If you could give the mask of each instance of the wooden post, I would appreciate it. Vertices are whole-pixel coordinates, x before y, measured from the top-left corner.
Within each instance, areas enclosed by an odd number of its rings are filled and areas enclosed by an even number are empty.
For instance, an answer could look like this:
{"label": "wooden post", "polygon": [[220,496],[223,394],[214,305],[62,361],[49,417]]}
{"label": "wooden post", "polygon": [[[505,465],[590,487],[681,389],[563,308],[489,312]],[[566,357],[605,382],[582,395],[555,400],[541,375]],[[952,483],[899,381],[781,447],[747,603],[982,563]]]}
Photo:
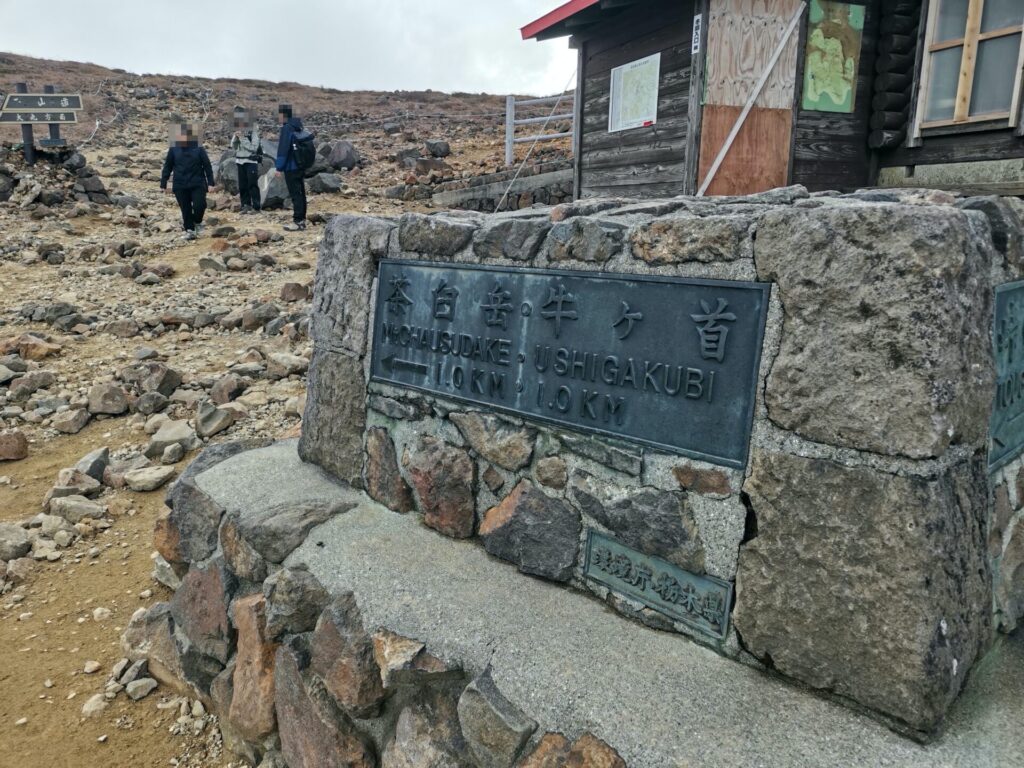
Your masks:
{"label": "wooden post", "polygon": [[693,195],[698,187],[699,164],[706,69],[707,43],[710,14],[710,0],[699,0],[694,5],[695,14],[701,14],[701,36],[699,48],[695,53],[691,43],[691,68],[688,113],[688,130],[687,135],[683,194]]}
{"label": "wooden post", "polygon": [[582,173],[582,145],[584,90],[584,68],[585,64],[584,53],[585,43],[581,42],[577,54],[577,70],[573,109],[573,200],[579,200],[581,195]]}
{"label": "wooden post", "polygon": [[[23,151],[26,163],[30,166],[35,165],[36,157],[34,143],[33,129],[31,124],[22,124],[22,131]],[[17,83],[15,87],[16,93],[28,93],[28,87],[26,83]]]}
{"label": "wooden post", "polygon": [[514,162],[515,115],[515,96],[510,95],[506,97],[506,115],[505,160],[506,167],[512,166]]}

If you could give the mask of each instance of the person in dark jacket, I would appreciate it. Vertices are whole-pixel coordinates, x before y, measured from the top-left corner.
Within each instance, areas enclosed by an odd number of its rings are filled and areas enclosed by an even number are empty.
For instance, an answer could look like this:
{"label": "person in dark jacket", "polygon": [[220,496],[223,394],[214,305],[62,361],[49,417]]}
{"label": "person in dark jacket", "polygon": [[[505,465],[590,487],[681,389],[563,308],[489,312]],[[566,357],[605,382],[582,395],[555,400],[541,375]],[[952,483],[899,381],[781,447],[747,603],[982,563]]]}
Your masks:
{"label": "person in dark jacket", "polygon": [[295,134],[303,131],[302,120],[293,115],[292,106],[283,103],[278,110],[279,123],[281,128],[275,165],[276,172],[283,173],[293,206],[293,223],[283,228],[288,231],[297,231],[306,229],[307,199],[303,172],[299,168],[294,154],[293,139]]}
{"label": "person in dark jacket", "polygon": [[189,124],[172,125],[172,144],[165,159],[159,185],[166,195],[169,178],[173,175],[172,188],[180,209],[186,239],[194,240],[201,227],[206,208],[207,191],[214,191],[214,177],[211,162],[205,149],[200,145],[197,128]]}

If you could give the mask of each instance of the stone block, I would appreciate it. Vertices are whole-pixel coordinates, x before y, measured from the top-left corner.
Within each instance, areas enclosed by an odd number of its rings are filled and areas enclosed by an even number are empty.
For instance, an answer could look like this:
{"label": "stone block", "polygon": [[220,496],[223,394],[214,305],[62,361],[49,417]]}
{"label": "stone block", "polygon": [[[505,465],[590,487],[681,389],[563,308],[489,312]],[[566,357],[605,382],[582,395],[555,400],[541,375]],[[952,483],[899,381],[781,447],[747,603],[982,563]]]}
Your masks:
{"label": "stone block", "polygon": [[648,487],[633,491],[601,482],[586,473],[579,472],[573,475],[571,489],[573,497],[582,511],[612,533],[613,537],[627,546],[644,553],[657,556],[699,575],[704,573],[705,559],[704,546],[691,508],[684,493],[664,491]]}
{"label": "stone block", "polygon": [[228,608],[235,585],[235,578],[224,568],[221,559],[214,559],[204,566],[193,566],[182,580],[182,585],[175,593],[171,603],[171,612],[175,624],[201,653],[226,664],[233,648],[235,632],[229,619]]}
{"label": "stone block", "polygon": [[577,261],[600,264],[605,263],[622,251],[625,236],[625,228],[622,224],[588,218],[574,218],[553,225],[548,233],[545,244],[548,259],[553,262]]}
{"label": "stone block", "polygon": [[309,658],[308,649],[303,647],[303,638],[298,636],[279,648],[275,660],[275,701],[282,755],[289,768],[375,768],[376,762],[372,749],[358,734],[353,724],[340,713],[332,712],[328,702],[308,691],[303,672],[308,668]]}
{"label": "stone block", "polygon": [[657,219],[636,227],[629,233],[633,256],[653,266],[659,266],[692,262],[705,263],[734,261],[749,254],[751,219],[741,216],[714,215],[705,217],[689,216],[673,216]]}
{"label": "stone block", "polygon": [[408,512],[416,508],[410,487],[402,477],[399,470],[395,446],[388,433],[383,427],[369,428],[366,437],[366,462],[364,472],[364,482],[367,493],[372,498],[397,512]]}
{"label": "stone block", "polygon": [[937,479],[894,475],[864,467],[848,467],[831,461],[760,451],[754,453],[751,475],[744,487],[757,519],[757,537],[741,546],[733,621],[746,649],[778,670],[815,688],[830,691],[903,723],[913,733],[926,736],[939,727],[948,708],[962,688],[969,670],[991,642],[991,579],[985,551],[986,477],[981,461],[962,464]]}
{"label": "stone block", "polygon": [[532,261],[537,255],[551,227],[550,223],[543,220],[526,220],[517,218],[489,222],[476,231],[473,238],[474,255],[483,262],[500,260],[523,261]]}
{"label": "stone block", "polygon": [[891,205],[775,210],[760,218],[754,256],[759,278],[776,283],[784,314],[784,335],[765,390],[769,416],[778,425],[815,441],[888,455],[927,458],[943,455],[951,444],[979,445],[985,440],[994,378],[989,328],[992,310],[990,271],[994,250],[974,237],[965,213],[951,208]]}
{"label": "stone block", "polygon": [[1015,631],[1024,617],[1024,520],[1018,520],[1010,536],[1009,541],[998,564],[995,591],[998,626],[1001,631],[1008,633]]}
{"label": "stone block", "polygon": [[530,737],[537,728],[537,724],[507,699],[496,686],[488,669],[472,682],[459,697],[458,713],[461,730],[471,753],[481,768],[512,768]]}
{"label": "stone block", "polygon": [[355,718],[370,718],[376,716],[385,697],[381,671],[375,658],[373,641],[363,626],[361,616],[354,595],[348,593],[337,596],[319,617],[311,642],[312,651],[311,670],[318,675],[339,706]]}
{"label": "stone block", "polygon": [[530,463],[537,432],[531,428],[516,425],[498,416],[477,412],[452,412],[449,417],[472,448],[483,458],[507,470],[514,471],[521,469]]}
{"label": "stone block", "polygon": [[233,607],[234,621],[237,631],[237,653],[232,681],[234,691],[228,716],[232,724],[245,739],[252,741],[260,741],[273,733],[276,727],[274,685],[274,661],[278,646],[268,635],[266,625],[266,599],[261,593],[238,600]]}
{"label": "stone block", "polygon": [[571,578],[579,544],[581,525],[579,513],[560,500],[547,495],[524,480],[496,506],[486,511],[480,527],[480,534],[486,549],[490,554],[515,564],[522,572],[565,583]]}
{"label": "stone block", "polygon": [[267,636],[275,640],[286,634],[297,634],[312,631],[320,614],[330,601],[330,596],[317,579],[308,571],[299,569],[281,568],[263,582],[263,593],[267,601]]}
{"label": "stone block", "polygon": [[403,457],[403,462],[415,490],[425,525],[454,538],[467,538],[473,535],[475,524],[475,464],[466,451],[429,436],[423,436],[416,450],[407,449]]}
{"label": "stone block", "polygon": [[469,244],[477,227],[473,223],[441,216],[431,216],[415,213],[402,214],[399,224],[399,243],[402,250],[438,256],[450,257],[459,252]]}

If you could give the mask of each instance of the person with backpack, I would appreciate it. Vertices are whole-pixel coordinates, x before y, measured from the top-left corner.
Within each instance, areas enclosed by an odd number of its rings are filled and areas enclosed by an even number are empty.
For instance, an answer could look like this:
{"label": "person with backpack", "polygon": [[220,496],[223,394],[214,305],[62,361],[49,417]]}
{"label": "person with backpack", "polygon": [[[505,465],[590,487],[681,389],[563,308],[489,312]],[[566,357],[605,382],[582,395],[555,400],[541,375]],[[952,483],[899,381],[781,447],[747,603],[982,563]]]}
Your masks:
{"label": "person with backpack", "polygon": [[258,128],[251,119],[247,110],[242,107],[235,107],[233,121],[235,131],[232,137],[230,147],[234,150],[242,214],[259,213],[261,206],[261,196],[258,184],[260,162],[262,158],[262,148]]}
{"label": "person with backpack", "polygon": [[167,194],[168,181],[173,174],[172,189],[178,203],[186,240],[195,240],[201,228],[207,205],[207,192],[213,192],[215,183],[212,165],[206,151],[199,142],[199,130],[188,122],[171,125],[171,145],[165,158],[160,181],[160,188]]}
{"label": "person with backpack", "polygon": [[300,231],[306,228],[307,199],[304,179],[306,170],[310,168],[315,160],[314,135],[304,129],[301,119],[293,115],[292,106],[282,103],[278,109],[278,117],[281,128],[275,165],[276,172],[284,174],[286,183],[293,206],[293,223],[284,227],[285,231]]}

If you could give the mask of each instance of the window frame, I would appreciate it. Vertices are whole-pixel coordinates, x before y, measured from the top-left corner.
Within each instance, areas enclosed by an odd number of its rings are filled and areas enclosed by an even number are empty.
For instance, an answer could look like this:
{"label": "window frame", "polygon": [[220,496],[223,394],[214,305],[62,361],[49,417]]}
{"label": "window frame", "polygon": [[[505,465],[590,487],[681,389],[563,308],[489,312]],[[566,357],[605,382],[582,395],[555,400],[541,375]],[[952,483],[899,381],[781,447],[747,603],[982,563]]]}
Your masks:
{"label": "window frame", "polygon": [[[1024,18],[1020,24],[983,33],[980,29],[986,0],[969,0],[966,25],[963,38],[933,42],[937,28],[939,11],[942,0],[931,0],[928,6],[921,78],[919,82],[914,137],[920,139],[925,132],[941,132],[967,126],[979,128],[988,122],[994,129],[1015,128],[1020,124],[1022,86],[1024,82]],[[970,106],[975,77],[979,42],[1017,34],[1021,35],[1009,112],[991,112],[970,116]],[[939,51],[962,47],[959,79],[953,119],[927,121],[926,117],[929,104],[933,55]]]}

